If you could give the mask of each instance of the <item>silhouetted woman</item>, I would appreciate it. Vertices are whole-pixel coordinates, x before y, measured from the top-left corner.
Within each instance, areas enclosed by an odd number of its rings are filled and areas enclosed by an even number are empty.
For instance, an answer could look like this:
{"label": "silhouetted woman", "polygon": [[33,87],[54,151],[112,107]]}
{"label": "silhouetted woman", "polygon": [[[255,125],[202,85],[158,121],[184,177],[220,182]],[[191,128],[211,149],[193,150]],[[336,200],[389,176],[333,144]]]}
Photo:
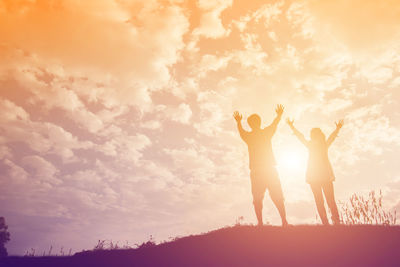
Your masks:
{"label": "silhouetted woman", "polygon": [[311,140],[306,140],[303,134],[298,131],[293,125],[294,121],[288,119],[287,122],[295,135],[309,150],[309,156],[306,177],[306,181],[310,184],[314,197],[319,215],[323,224],[325,225],[329,225],[324,204],[323,193],[332,215],[332,220],[334,224],[340,224],[340,220],[338,211],[334,196],[333,182],[335,179],[334,173],[328,157],[328,149],[337,136],[339,131],[343,125],[343,119],[336,123],[336,128],[326,140],[324,133],[318,128],[313,128],[310,134]]}

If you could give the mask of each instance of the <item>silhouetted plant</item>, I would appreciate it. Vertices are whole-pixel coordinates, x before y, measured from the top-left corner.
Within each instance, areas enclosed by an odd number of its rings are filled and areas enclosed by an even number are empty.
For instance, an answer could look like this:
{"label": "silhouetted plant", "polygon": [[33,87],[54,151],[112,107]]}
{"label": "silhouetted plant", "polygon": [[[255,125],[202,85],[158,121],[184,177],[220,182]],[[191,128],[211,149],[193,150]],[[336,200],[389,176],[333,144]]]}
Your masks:
{"label": "silhouetted plant", "polygon": [[236,219],[235,226],[239,226],[243,224],[244,218],[244,216],[240,216]]}
{"label": "silhouetted plant", "polygon": [[129,245],[128,241],[123,245],[119,245],[118,243],[120,242],[114,242],[111,240],[98,240],[98,242],[93,249],[94,250],[109,250],[126,249],[130,249],[133,247]]}
{"label": "silhouetted plant", "polygon": [[139,249],[148,248],[156,246],[156,244],[154,240],[152,235],[150,235],[150,239],[148,241],[144,242],[141,244],[135,244],[138,250]]}
{"label": "silhouetted plant", "polygon": [[106,246],[106,240],[98,240],[98,242],[93,249],[94,250],[103,250],[107,249]]}
{"label": "silhouetted plant", "polygon": [[[34,248],[30,248],[32,249],[26,251],[24,255],[26,257],[34,257],[36,253],[36,250]],[[46,256],[44,252],[43,255],[44,256]]]}
{"label": "silhouetted plant", "polygon": [[396,210],[393,212],[389,211],[385,211],[382,204],[382,193],[381,189],[377,195],[374,190],[368,193],[368,198],[355,194],[350,197],[349,202],[342,205],[342,222],[347,225],[362,224],[371,224],[388,225],[392,225],[396,224]]}
{"label": "silhouetted plant", "polygon": [[42,256],[42,257],[49,256],[71,256],[72,254],[72,248],[70,248],[68,254],[65,253],[63,245],[60,249],[59,253],[55,253],[54,255],[53,252],[52,254],[53,248],[52,244],[49,248],[50,249],[46,252],[45,250],[41,255],[40,252],[37,252],[36,249],[32,248],[31,249],[26,251],[24,255],[25,257],[29,257]]}
{"label": "silhouetted plant", "polygon": [[0,217],[0,259],[1,257],[5,257],[8,255],[7,250],[5,247],[5,245],[10,239],[10,234],[8,231],[8,226],[6,225],[4,217]]}
{"label": "silhouetted plant", "polygon": [[105,250],[110,250],[127,249],[131,249],[135,248],[139,249],[151,247],[156,246],[156,242],[151,234],[149,240],[141,243],[142,244],[137,244],[137,243],[133,246],[131,246],[126,240],[126,243],[122,245],[119,245],[119,242],[114,242],[111,240],[98,240],[97,244],[95,245],[93,249],[94,251]]}

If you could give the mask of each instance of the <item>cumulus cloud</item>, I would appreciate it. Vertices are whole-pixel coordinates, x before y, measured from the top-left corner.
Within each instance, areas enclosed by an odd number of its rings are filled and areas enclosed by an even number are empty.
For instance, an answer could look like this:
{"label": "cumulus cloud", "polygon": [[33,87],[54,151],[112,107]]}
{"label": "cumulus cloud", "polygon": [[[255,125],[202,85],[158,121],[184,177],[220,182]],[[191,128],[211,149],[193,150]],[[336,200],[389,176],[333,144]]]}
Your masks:
{"label": "cumulus cloud", "polygon": [[4,124],[5,123],[19,121],[24,121],[28,119],[29,118],[29,114],[22,108],[16,105],[12,102],[6,99],[0,99],[0,103],[2,107],[1,117],[0,118]]}
{"label": "cumulus cloud", "polygon": [[226,29],[222,23],[221,17],[221,12],[227,8],[232,5],[233,0],[220,0],[216,1],[206,0],[201,0],[197,2],[200,9],[204,10],[203,14],[201,15],[200,24],[193,32],[193,34],[210,38],[218,38],[226,36],[230,33],[230,30]]}
{"label": "cumulus cloud", "polygon": [[74,154],[73,150],[78,149],[89,149],[93,144],[89,141],[81,141],[63,128],[52,123],[32,121],[28,113],[23,108],[8,100],[3,100],[1,119],[3,122],[1,128],[5,137],[4,142],[20,142],[25,144],[33,150],[42,154],[55,154],[66,161],[74,159]]}
{"label": "cumulus cloud", "polygon": [[[189,105],[185,103],[181,103],[178,105],[163,105],[163,104],[155,106],[153,111],[159,119],[164,121],[167,120],[178,122],[184,124],[188,124],[192,116],[192,111],[190,105]],[[151,120],[143,123],[141,124],[144,125],[146,129],[147,128],[154,128],[154,126],[156,126],[160,127],[161,123],[159,121],[155,125],[155,121]]]}
{"label": "cumulus cloud", "polygon": [[[124,1],[102,0],[95,3],[89,3],[77,1],[57,1],[49,3],[37,1],[24,1],[14,5],[12,1],[2,1],[0,27],[1,43],[20,49],[26,53],[34,55],[39,61],[44,60],[47,64],[51,62],[62,69],[62,73],[66,76],[91,77],[98,84],[103,83],[103,89],[89,88],[93,92],[97,92],[98,97],[118,105],[122,103],[130,103],[139,104],[149,97],[148,88],[156,88],[168,82],[170,78],[168,67],[176,62],[179,58],[179,50],[183,48],[183,34],[188,30],[188,22],[181,8],[177,6],[165,6],[158,8],[159,3],[152,1],[141,2],[135,1],[130,5]],[[76,101],[69,90],[66,100]],[[75,27],[75,21],[80,21],[81,27]],[[45,70],[52,72],[51,68],[44,67]]]}
{"label": "cumulus cloud", "polygon": [[96,146],[96,150],[103,153],[108,156],[114,157],[118,157],[119,160],[123,160],[129,162],[137,162],[142,156],[141,150],[142,150],[151,144],[150,139],[146,136],[142,134],[130,135],[126,133],[121,133],[120,135],[116,135],[109,139],[105,142]]}
{"label": "cumulus cloud", "polygon": [[190,108],[190,106],[184,103],[181,103],[177,108],[177,109],[169,111],[169,117],[171,117],[171,119],[179,122],[187,124],[189,121],[192,115],[192,111]]}

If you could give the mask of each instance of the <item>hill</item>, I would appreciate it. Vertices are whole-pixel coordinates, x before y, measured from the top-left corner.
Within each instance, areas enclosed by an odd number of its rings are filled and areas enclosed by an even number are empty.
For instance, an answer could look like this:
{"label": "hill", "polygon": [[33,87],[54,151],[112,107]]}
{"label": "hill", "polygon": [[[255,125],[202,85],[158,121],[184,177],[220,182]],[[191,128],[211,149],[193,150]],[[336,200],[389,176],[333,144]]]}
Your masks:
{"label": "hill", "polygon": [[89,251],[81,252],[69,257],[10,257],[0,261],[3,266],[74,266],[136,266],[140,267],[151,266],[186,266],[190,267],[221,266],[326,266],[360,266],[364,267],[373,266],[400,266],[400,226],[378,226],[360,225],[358,226],[293,226],[285,228],[270,226],[266,226],[259,228],[252,226],[238,226],[225,228],[199,235],[190,236],[153,246],[136,249]]}

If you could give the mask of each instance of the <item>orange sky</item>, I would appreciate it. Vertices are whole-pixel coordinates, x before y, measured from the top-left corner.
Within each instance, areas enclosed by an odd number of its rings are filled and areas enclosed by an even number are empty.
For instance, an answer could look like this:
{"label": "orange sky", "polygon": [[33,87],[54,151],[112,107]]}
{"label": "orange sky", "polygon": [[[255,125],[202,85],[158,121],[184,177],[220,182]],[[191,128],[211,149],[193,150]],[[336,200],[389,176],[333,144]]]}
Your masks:
{"label": "orange sky", "polygon": [[[219,1],[93,0],[0,0],[0,215],[6,218],[12,235],[9,250],[11,254],[22,254],[28,249],[47,250],[50,245],[78,250],[92,248],[98,239],[127,240],[133,243],[147,239],[152,234],[157,240],[205,231],[234,223],[237,217],[244,216],[246,223],[254,223],[246,147],[239,138],[232,115],[233,110],[240,110],[246,117],[255,112],[262,115],[264,126],[272,121],[276,103],[287,106],[283,117],[293,117],[298,128],[308,136],[311,127],[320,127],[326,134],[334,129],[334,121],[344,117],[346,125],[330,150],[330,156],[336,175],[335,189],[338,201],[346,201],[352,193],[364,194],[368,191],[382,189],[387,209],[399,207],[400,177],[398,162],[400,150],[400,115],[398,108],[400,96],[400,4],[396,1],[351,0],[301,1]],[[273,142],[291,223],[315,223],[316,211],[310,190],[305,182],[306,151],[290,132],[289,127],[281,122]],[[264,216],[271,224],[279,224],[278,215],[270,200],[266,197]]]}

